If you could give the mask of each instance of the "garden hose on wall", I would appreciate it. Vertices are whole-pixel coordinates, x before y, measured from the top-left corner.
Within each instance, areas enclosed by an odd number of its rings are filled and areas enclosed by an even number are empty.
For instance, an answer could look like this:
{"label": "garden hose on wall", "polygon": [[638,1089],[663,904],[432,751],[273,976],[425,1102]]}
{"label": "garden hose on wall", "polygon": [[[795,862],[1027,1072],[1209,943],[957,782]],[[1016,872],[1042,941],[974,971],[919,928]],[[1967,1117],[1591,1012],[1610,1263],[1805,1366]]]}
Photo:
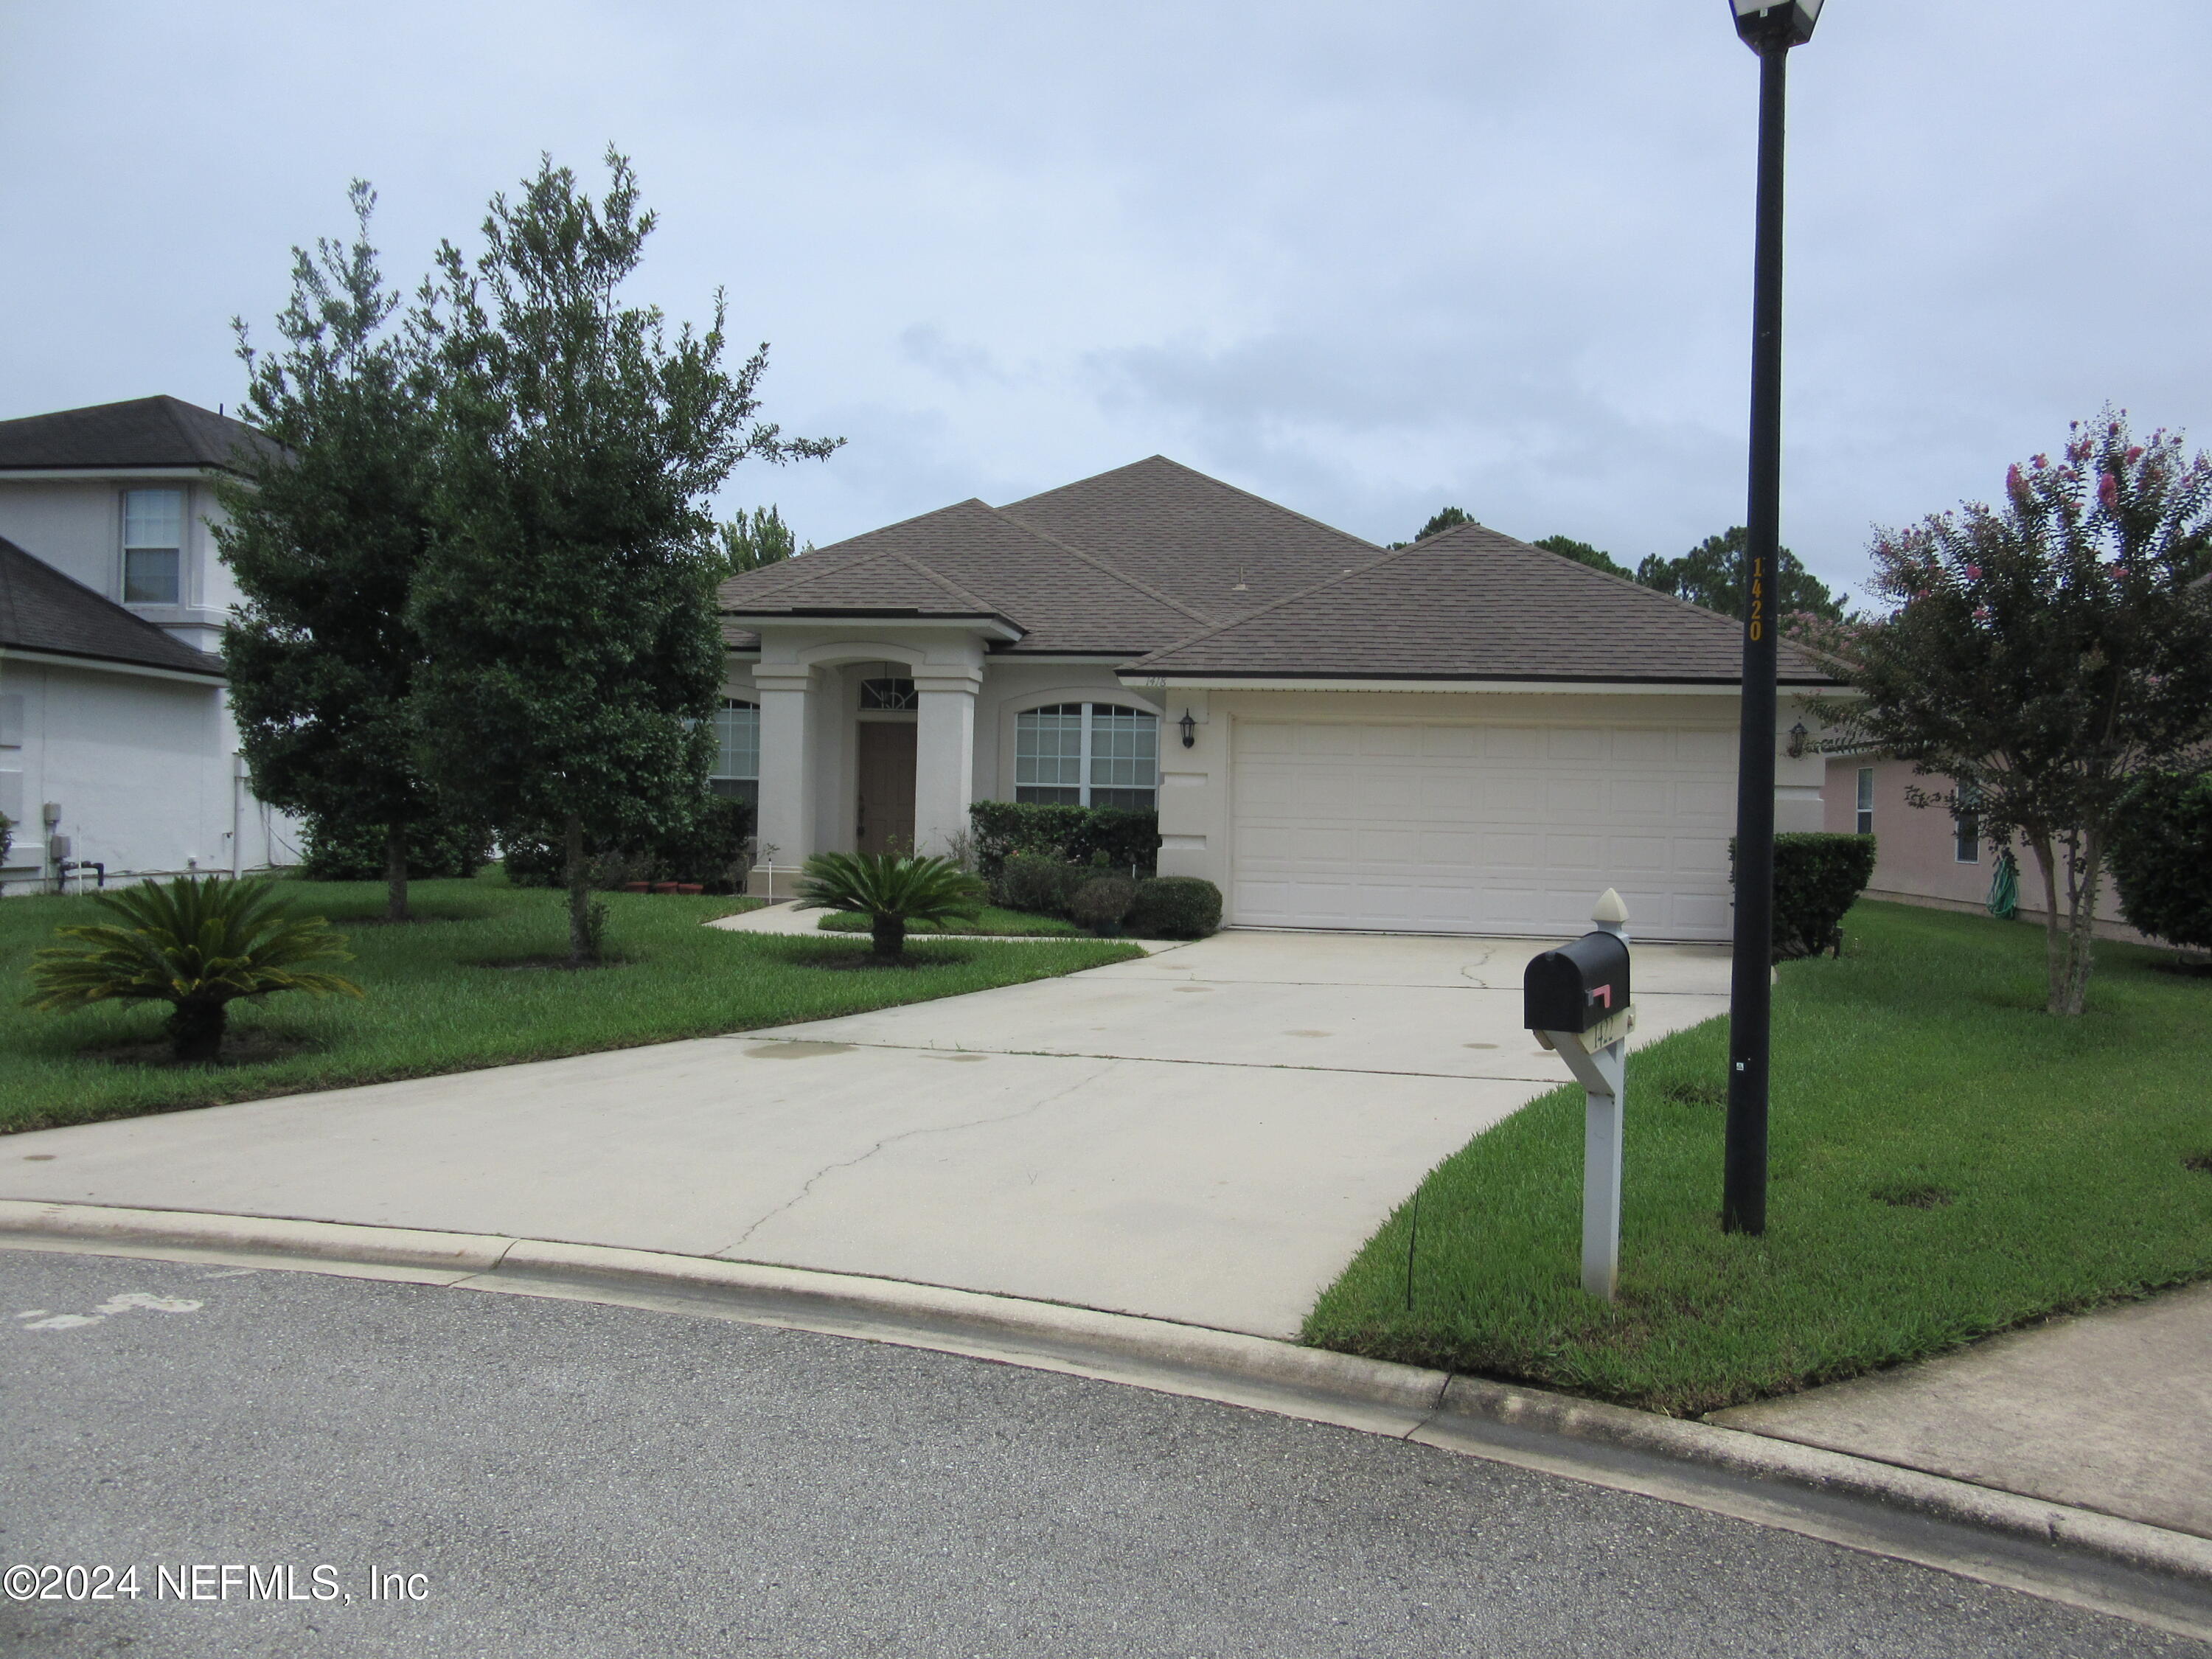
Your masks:
{"label": "garden hose on wall", "polygon": [[2016,915],[2018,908],[2018,870],[2016,861],[2010,847],[2002,849],[1995,868],[1986,903],[1987,911],[1997,919],[2010,920]]}

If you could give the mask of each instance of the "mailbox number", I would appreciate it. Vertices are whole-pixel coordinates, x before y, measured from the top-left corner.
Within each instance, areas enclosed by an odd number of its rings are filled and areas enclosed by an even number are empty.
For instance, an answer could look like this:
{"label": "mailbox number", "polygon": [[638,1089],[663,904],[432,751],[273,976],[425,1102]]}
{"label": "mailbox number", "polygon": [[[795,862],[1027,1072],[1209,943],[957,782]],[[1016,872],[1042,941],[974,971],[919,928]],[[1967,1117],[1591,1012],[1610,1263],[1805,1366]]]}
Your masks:
{"label": "mailbox number", "polygon": [[1747,628],[1749,640],[1755,642],[1762,639],[1763,632],[1764,560],[1753,560]]}

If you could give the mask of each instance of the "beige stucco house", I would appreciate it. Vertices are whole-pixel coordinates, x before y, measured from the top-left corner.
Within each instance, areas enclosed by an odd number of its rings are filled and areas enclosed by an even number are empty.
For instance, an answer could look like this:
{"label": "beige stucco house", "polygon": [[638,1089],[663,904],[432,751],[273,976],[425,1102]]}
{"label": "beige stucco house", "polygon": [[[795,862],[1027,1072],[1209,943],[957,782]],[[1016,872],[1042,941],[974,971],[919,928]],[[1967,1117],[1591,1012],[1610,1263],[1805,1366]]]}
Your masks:
{"label": "beige stucco house", "polygon": [[[785,894],[807,854],[822,850],[945,849],[986,798],[1158,808],[1162,873],[1205,877],[1221,886],[1232,925],[1510,934],[1578,932],[1605,886],[1627,896],[1639,938],[1721,941],[1730,931],[1727,840],[1733,829],[1740,645],[1737,623],[1472,525],[1390,551],[1158,457],[1000,507],[972,499],[732,580],[721,591],[730,653],[716,788],[757,799],[763,854],[755,890]],[[1778,825],[1821,827],[1823,760],[1787,754],[1804,693],[1826,683],[1814,663],[1784,647],[1777,734]]]}

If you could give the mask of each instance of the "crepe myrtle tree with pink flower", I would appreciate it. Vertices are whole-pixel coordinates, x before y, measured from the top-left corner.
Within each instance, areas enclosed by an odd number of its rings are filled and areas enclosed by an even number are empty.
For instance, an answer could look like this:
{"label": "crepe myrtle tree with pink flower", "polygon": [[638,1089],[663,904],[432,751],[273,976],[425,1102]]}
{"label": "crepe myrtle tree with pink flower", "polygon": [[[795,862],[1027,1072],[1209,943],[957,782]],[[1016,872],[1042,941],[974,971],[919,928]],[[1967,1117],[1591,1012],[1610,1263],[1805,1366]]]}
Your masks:
{"label": "crepe myrtle tree with pink flower", "polygon": [[2075,423],[2062,453],[2011,466],[1998,504],[1970,503],[1875,539],[1872,592],[1893,608],[1831,625],[1804,618],[1792,632],[1829,659],[1851,690],[1815,705],[1834,740],[1881,748],[1950,787],[1911,792],[1914,805],[1974,813],[1990,833],[2021,841],[2039,860],[2045,900],[2050,1013],[2081,1014],[2091,975],[2094,911],[2123,799],[2141,778],[2180,766],[2212,738],[2212,456],[2186,454],[2182,436],[2160,430],[2137,442],[2124,412],[2107,409],[2094,423]]}

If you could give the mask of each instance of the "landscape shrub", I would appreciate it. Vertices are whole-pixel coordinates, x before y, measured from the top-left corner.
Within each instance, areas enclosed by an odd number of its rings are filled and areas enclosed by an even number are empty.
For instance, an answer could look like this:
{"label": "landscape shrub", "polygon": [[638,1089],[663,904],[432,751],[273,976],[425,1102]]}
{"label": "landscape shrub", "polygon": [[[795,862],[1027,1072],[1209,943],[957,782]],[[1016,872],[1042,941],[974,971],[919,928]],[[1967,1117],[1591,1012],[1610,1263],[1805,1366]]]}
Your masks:
{"label": "landscape shrub", "polygon": [[1006,857],[990,884],[994,901],[1007,908],[1050,915],[1067,915],[1069,900],[1077,886],[1087,878],[1088,872],[1047,854],[1017,852]]}
{"label": "landscape shrub", "polygon": [[[747,875],[746,843],[752,832],[755,811],[750,804],[726,797],[705,796],[685,819],[654,836],[610,845],[587,844],[591,885],[605,891],[636,881],[696,882],[711,894],[741,891]],[[544,831],[519,831],[503,837],[504,863],[508,881],[522,886],[554,887],[562,885],[565,856],[560,836]]]}
{"label": "landscape shrub", "polygon": [[[300,874],[308,879],[329,881],[384,881],[386,878],[386,827],[311,814],[305,824]],[[492,836],[488,827],[447,817],[421,819],[407,826],[407,875],[410,880],[471,878],[490,859]]]}
{"label": "landscape shrub", "polygon": [[1156,866],[1158,837],[1158,811],[979,800],[970,809],[976,869],[988,881],[996,878],[1009,856],[1021,853],[1046,854],[1068,864],[1089,866],[1103,854],[1105,866],[1126,875],[1133,870],[1139,878],[1151,874]]}
{"label": "landscape shrub", "polygon": [[1133,904],[1125,921],[1127,932],[1139,938],[1199,939],[1218,930],[1224,904],[1220,889],[1210,881],[1188,876],[1150,878],[1137,884]]}
{"label": "landscape shrub", "polygon": [[1067,902],[1071,919],[1103,936],[1118,932],[1136,896],[1137,884],[1128,878],[1116,873],[1090,877],[1073,890]]}
{"label": "landscape shrub", "polygon": [[[1875,836],[1820,832],[1785,832],[1774,836],[1773,957],[1777,962],[1840,948],[1842,919],[1871,880],[1877,848]],[[1729,846],[1732,878],[1736,844],[1732,837]]]}
{"label": "landscape shrub", "polygon": [[2142,780],[2129,794],[2109,854],[2124,917],[2141,932],[2183,948],[2212,951],[2212,770],[2189,773],[2162,773]]}

